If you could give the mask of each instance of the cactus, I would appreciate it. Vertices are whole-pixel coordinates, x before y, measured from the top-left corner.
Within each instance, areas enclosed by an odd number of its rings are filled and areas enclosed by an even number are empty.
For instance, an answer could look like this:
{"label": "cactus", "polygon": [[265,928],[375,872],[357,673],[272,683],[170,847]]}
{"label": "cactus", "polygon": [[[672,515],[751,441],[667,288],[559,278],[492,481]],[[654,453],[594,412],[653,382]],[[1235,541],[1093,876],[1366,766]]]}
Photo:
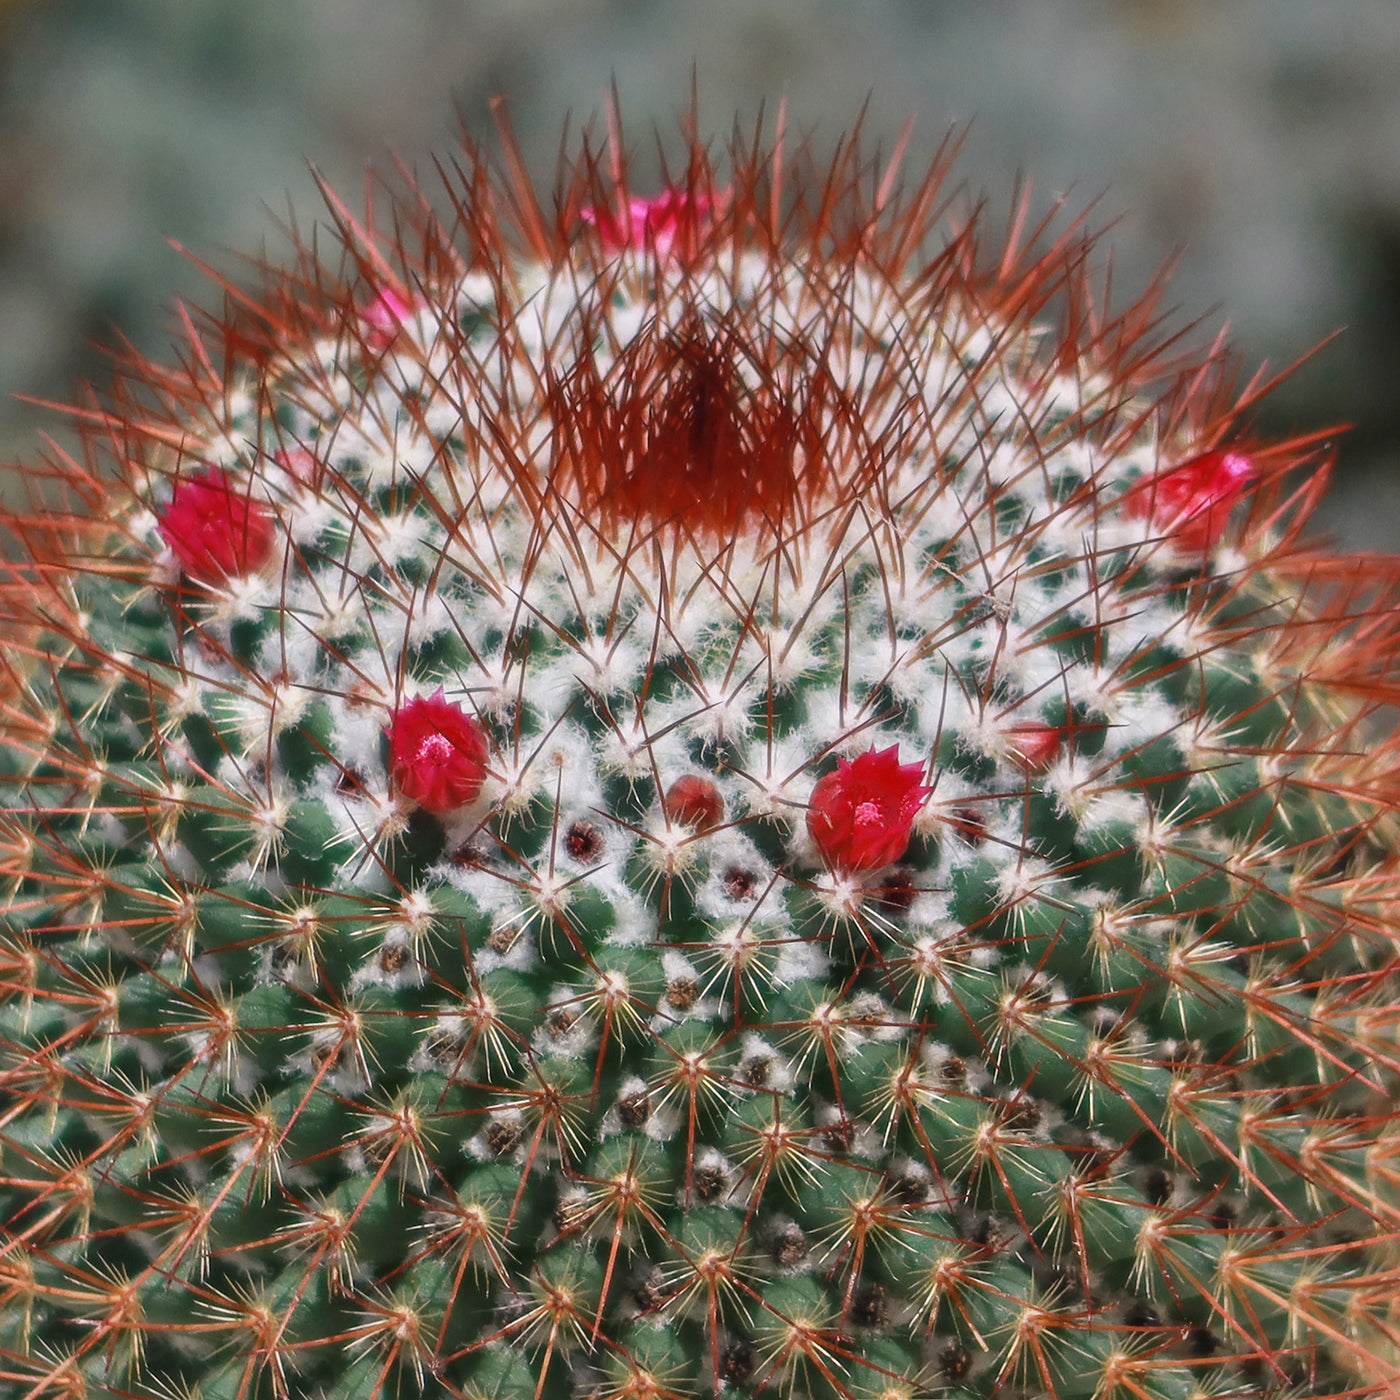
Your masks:
{"label": "cactus", "polygon": [[376,223],[327,193],[332,229],[204,321],[183,309],[179,364],[123,363],[111,397],[74,411],[82,446],[24,470],[34,508],[8,517],[0,726],[0,1393],[27,1396],[547,1398],[787,1393],[836,1400],[1378,1395],[1397,1378],[1390,1356],[1396,889],[1396,564],[1328,556],[1301,533],[1327,468],[1326,435],[1263,443],[1248,428],[1263,379],[1237,390],[1222,352],[1188,353],[1157,319],[1159,289],[1113,313],[1081,224],[1031,226],[1024,202],[999,240],[947,193],[951,146],[917,180],[842,143],[828,166],[778,140],[737,142],[721,163],[698,146],[659,196],[634,195],[616,144],[584,150],[548,200],[471,148],[447,166],[445,214],[410,184]]}

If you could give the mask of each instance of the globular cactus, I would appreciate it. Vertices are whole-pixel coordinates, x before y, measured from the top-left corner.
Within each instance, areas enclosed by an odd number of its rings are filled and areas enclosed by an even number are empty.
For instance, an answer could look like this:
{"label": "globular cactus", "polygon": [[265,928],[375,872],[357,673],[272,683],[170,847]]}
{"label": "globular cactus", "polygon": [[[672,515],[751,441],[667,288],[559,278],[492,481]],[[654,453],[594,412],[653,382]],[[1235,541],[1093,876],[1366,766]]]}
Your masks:
{"label": "globular cactus", "polygon": [[25,469],[34,509],[9,516],[0,759],[0,1392],[7,1396],[332,1397],[443,1395],[495,1400],[779,1393],[832,1400],[999,1396],[1094,1400],[1383,1393],[1391,1355],[1397,880],[1397,565],[1327,556],[1300,534],[1326,468],[1325,437],[1261,443],[1220,353],[1186,356],[1158,325],[1156,296],[1106,311],[1091,238],[1015,216],[1001,240],[955,212],[944,153],[915,181],[843,144],[827,168],[778,141],[689,156],[659,197],[633,194],[615,144],[581,155],[548,202],[468,149],[447,166],[445,214],[412,186],[362,222],[331,194],[332,232],[203,324],[187,312],[178,365],[126,364],[111,397],[75,412],[83,448]]}

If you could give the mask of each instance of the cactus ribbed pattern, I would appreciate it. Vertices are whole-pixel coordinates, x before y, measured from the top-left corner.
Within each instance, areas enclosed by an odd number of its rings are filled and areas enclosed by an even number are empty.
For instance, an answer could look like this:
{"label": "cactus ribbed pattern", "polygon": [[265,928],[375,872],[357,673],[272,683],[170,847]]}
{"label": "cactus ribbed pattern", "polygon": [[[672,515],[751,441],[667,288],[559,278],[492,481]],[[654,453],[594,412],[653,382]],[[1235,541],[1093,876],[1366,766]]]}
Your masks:
{"label": "cactus ribbed pattern", "polygon": [[186,331],[176,368],[131,361],[103,406],[75,410],[83,449],[26,469],[35,508],[4,520],[11,547],[0,606],[0,1395],[22,1397],[463,1397],[498,1400],[770,1394],[828,1400],[1143,1400],[1387,1393],[1391,1351],[1397,889],[1396,564],[1328,556],[1300,534],[1325,470],[1325,437],[1260,443],[1220,353],[1188,357],[1158,328],[1156,291],[1121,313],[1106,309],[1091,238],[1014,218],[1001,238],[955,212],[944,153],[921,180],[841,146],[830,164],[753,140],[714,162],[699,148],[660,196],[633,195],[614,149],[585,151],[549,202],[469,149],[448,164],[446,215],[410,187],[364,222],[329,194],[330,225],[293,265]]}

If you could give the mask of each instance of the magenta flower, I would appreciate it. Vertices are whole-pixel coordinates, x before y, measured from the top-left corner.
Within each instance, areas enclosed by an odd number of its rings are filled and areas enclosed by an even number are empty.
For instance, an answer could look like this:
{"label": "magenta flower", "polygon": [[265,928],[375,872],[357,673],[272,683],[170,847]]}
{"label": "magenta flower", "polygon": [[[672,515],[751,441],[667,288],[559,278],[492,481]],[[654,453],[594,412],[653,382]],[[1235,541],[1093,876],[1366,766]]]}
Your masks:
{"label": "magenta flower", "polygon": [[378,291],[361,312],[367,346],[377,351],[383,351],[395,339],[403,325],[415,315],[416,308],[405,296],[392,286],[386,285]]}
{"label": "magenta flower", "polygon": [[578,211],[583,221],[597,228],[604,250],[612,254],[631,247],[654,248],[660,257],[669,256],[681,239],[689,246],[712,214],[724,201],[725,195],[670,188],[651,198],[630,196],[620,214],[601,206],[589,206]]}
{"label": "magenta flower", "polygon": [[1127,497],[1128,514],[1147,519],[1180,549],[1190,553],[1206,553],[1219,542],[1231,511],[1258,474],[1249,457],[1237,452],[1215,448],[1133,486]]}
{"label": "magenta flower", "polygon": [[434,695],[406,700],[395,711],[385,731],[390,741],[389,767],[392,783],[400,794],[433,813],[442,814],[464,807],[477,797],[486,775],[485,766],[489,753],[486,737],[478,721],[457,705],[445,699],[441,687]]}
{"label": "magenta flower", "polygon": [[222,469],[213,468],[177,482],[171,503],[157,524],[160,535],[177,556],[186,575],[208,583],[258,572],[271,559],[275,537],[274,522],[265,508],[244,490]]}
{"label": "magenta flower", "polygon": [[845,872],[873,870],[899,859],[908,848],[914,820],[932,789],[920,783],[925,767],[920,763],[900,765],[897,744],[880,752],[873,748],[853,760],[839,759],[837,771],[820,779],[812,791],[807,817],[807,829],[824,860],[831,868]]}

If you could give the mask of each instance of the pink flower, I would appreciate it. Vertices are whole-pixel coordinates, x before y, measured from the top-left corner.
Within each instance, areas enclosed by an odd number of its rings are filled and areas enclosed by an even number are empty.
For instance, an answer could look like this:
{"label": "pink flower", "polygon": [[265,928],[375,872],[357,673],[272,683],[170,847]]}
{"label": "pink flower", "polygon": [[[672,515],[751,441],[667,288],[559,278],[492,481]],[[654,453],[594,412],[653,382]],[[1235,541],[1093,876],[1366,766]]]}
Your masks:
{"label": "pink flower", "polygon": [[478,721],[456,704],[446,701],[441,687],[433,696],[413,698],[398,706],[385,730],[390,742],[389,769],[394,787],[404,796],[432,813],[441,814],[466,806],[478,795],[485,777],[485,766],[489,753],[486,737]]}
{"label": "pink flower", "polygon": [[671,784],[663,799],[663,809],[670,822],[702,832],[710,831],[721,823],[724,817],[723,797],[714,783],[705,778],[693,775],[684,775]]}
{"label": "pink flower", "polygon": [[850,872],[876,869],[900,858],[908,847],[915,818],[932,789],[919,783],[925,768],[919,763],[900,765],[897,744],[882,751],[872,749],[852,760],[839,759],[837,771],[820,779],[812,791],[807,818],[808,831],[826,863],[835,870]]}
{"label": "pink flower", "polygon": [[393,286],[386,285],[378,291],[361,312],[367,345],[373,350],[382,351],[396,338],[402,326],[416,314],[416,307]]}
{"label": "pink flower", "polygon": [[654,248],[659,256],[667,257],[680,239],[691,245],[710,215],[724,202],[725,195],[671,188],[652,198],[630,197],[620,215],[607,208],[590,206],[578,211],[583,221],[597,228],[604,251],[614,253],[632,247]]}
{"label": "pink flower", "polygon": [[214,468],[177,482],[170,506],[158,523],[159,533],[178,558],[186,575],[207,582],[248,575],[262,569],[272,556],[275,537],[274,521],[264,507],[236,484],[225,470]]}
{"label": "pink flower", "polygon": [[1148,519],[1181,550],[1191,553],[1206,553],[1221,540],[1230,512],[1257,474],[1251,460],[1243,454],[1215,448],[1135,485],[1126,496],[1129,515]]}

